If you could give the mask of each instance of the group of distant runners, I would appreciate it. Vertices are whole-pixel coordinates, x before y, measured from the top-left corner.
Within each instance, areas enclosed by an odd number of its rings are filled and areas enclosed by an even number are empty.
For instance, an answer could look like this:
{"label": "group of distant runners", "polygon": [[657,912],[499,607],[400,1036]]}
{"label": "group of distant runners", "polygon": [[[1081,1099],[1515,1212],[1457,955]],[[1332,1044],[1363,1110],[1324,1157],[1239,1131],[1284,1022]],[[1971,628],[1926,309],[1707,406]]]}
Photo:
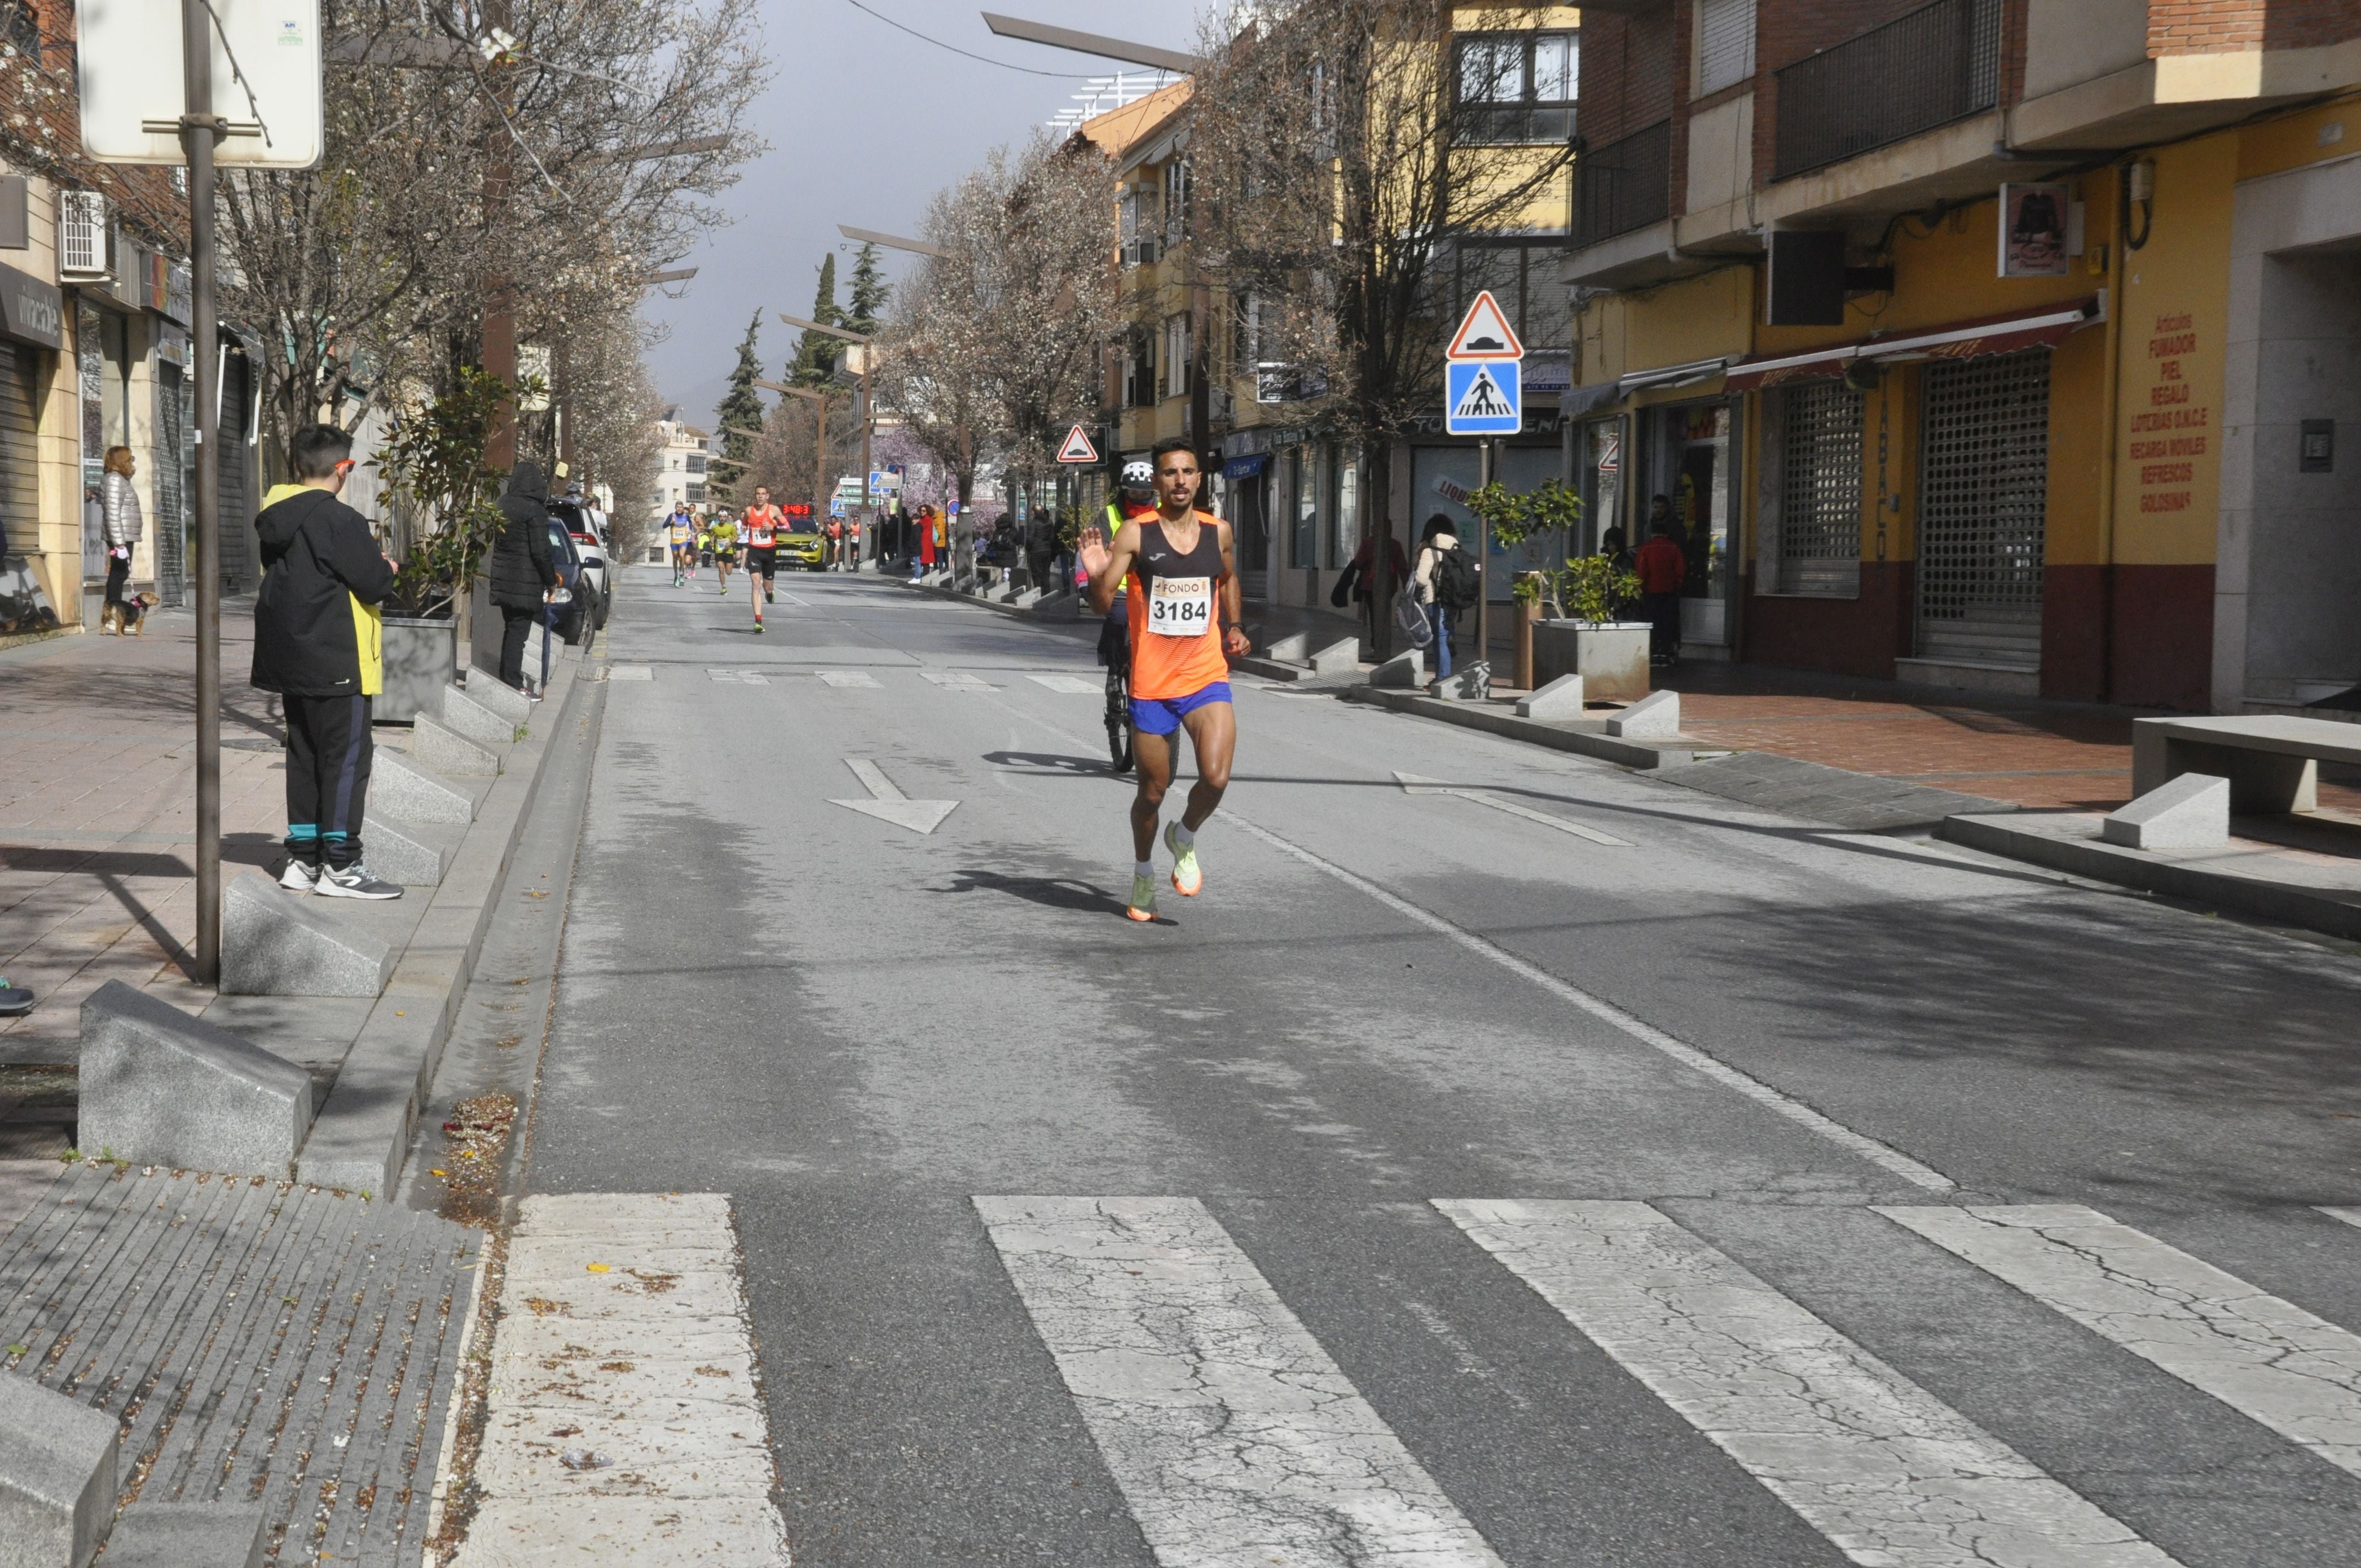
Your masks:
{"label": "group of distant runners", "polygon": [[785,510],[772,502],[768,487],[756,487],[754,502],[736,520],[724,510],[709,521],[699,521],[684,503],[677,504],[664,524],[673,571],[673,586],[678,588],[694,581],[701,557],[710,554],[719,577],[720,594],[727,598],[729,575],[738,564],[742,549],[756,631],[763,630],[763,608],[774,600],[778,541],[789,529]]}

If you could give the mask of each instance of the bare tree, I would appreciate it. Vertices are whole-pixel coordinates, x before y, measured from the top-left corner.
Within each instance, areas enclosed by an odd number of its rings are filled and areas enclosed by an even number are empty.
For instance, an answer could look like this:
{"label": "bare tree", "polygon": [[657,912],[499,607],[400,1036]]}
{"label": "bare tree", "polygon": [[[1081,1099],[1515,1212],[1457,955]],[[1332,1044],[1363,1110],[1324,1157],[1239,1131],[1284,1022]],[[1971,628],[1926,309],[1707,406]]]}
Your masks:
{"label": "bare tree", "polygon": [[[1433,0],[1270,0],[1240,35],[1210,34],[1192,94],[1191,154],[1201,266],[1229,297],[1249,367],[1270,366],[1261,394],[1297,403],[1297,421],[1361,446],[1368,457],[1374,517],[1389,519],[1391,446],[1439,405],[1456,273],[1469,243],[1561,224],[1573,156],[1570,140],[1535,140],[1532,126],[1502,122],[1507,75],[1524,71],[1521,50],[1489,43],[1539,27],[1544,7],[1454,8]],[[1373,554],[1382,575],[1388,553]]]}
{"label": "bare tree", "polygon": [[930,259],[903,290],[882,338],[873,384],[881,406],[899,416],[904,433],[946,470],[963,510],[972,503],[977,476],[988,461],[1004,458],[1019,477],[1047,469],[1066,427],[1099,414],[1098,352],[1119,325],[1114,256],[1112,165],[1087,141],[1057,142],[1040,136],[1019,155],[994,148],[982,167],[934,199],[923,232],[950,254]]}

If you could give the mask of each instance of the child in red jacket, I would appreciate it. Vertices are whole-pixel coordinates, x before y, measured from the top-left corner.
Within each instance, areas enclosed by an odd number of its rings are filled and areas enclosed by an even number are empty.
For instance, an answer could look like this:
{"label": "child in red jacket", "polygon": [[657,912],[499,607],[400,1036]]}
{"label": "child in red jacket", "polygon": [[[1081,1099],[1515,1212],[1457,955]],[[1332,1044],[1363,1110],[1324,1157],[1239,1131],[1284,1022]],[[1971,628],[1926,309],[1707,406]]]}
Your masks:
{"label": "child in red jacket", "polygon": [[1649,541],[1638,551],[1633,567],[1640,578],[1645,609],[1652,626],[1651,665],[1670,666],[1678,663],[1680,634],[1680,591],[1686,580],[1687,567],[1685,554],[1672,539],[1669,522],[1659,521],[1651,522]]}

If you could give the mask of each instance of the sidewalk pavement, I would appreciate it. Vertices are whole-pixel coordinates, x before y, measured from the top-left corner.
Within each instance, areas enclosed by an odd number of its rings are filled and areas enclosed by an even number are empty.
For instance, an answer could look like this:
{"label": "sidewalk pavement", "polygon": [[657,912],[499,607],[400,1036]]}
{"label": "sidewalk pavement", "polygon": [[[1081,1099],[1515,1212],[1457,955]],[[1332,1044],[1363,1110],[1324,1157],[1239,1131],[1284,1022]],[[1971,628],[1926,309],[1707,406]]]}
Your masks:
{"label": "sidewalk pavement", "polygon": [[[0,773],[0,971],[39,997],[30,1015],[0,1021],[0,1062],[72,1062],[82,1001],[109,980],[120,980],[194,1013],[211,1003],[214,992],[189,981],[194,938],[194,616],[156,612],[142,637],[75,636],[0,652],[0,731],[8,737],[8,763]],[[223,618],[223,851],[225,882],[240,865],[271,865],[284,830],[282,740],[275,699],[246,684],[251,658],[250,620]]]}

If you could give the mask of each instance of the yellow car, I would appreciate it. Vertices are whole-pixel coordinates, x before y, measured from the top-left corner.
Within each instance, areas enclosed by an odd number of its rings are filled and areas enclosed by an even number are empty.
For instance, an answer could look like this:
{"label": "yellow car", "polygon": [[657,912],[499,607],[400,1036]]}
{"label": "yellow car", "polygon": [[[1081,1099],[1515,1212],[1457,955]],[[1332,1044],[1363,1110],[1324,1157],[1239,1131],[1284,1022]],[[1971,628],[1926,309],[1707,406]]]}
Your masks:
{"label": "yellow car", "polygon": [[825,561],[826,542],[808,508],[789,508],[788,531],[780,536],[777,546],[779,565],[783,567],[797,565],[807,571],[821,571]]}

